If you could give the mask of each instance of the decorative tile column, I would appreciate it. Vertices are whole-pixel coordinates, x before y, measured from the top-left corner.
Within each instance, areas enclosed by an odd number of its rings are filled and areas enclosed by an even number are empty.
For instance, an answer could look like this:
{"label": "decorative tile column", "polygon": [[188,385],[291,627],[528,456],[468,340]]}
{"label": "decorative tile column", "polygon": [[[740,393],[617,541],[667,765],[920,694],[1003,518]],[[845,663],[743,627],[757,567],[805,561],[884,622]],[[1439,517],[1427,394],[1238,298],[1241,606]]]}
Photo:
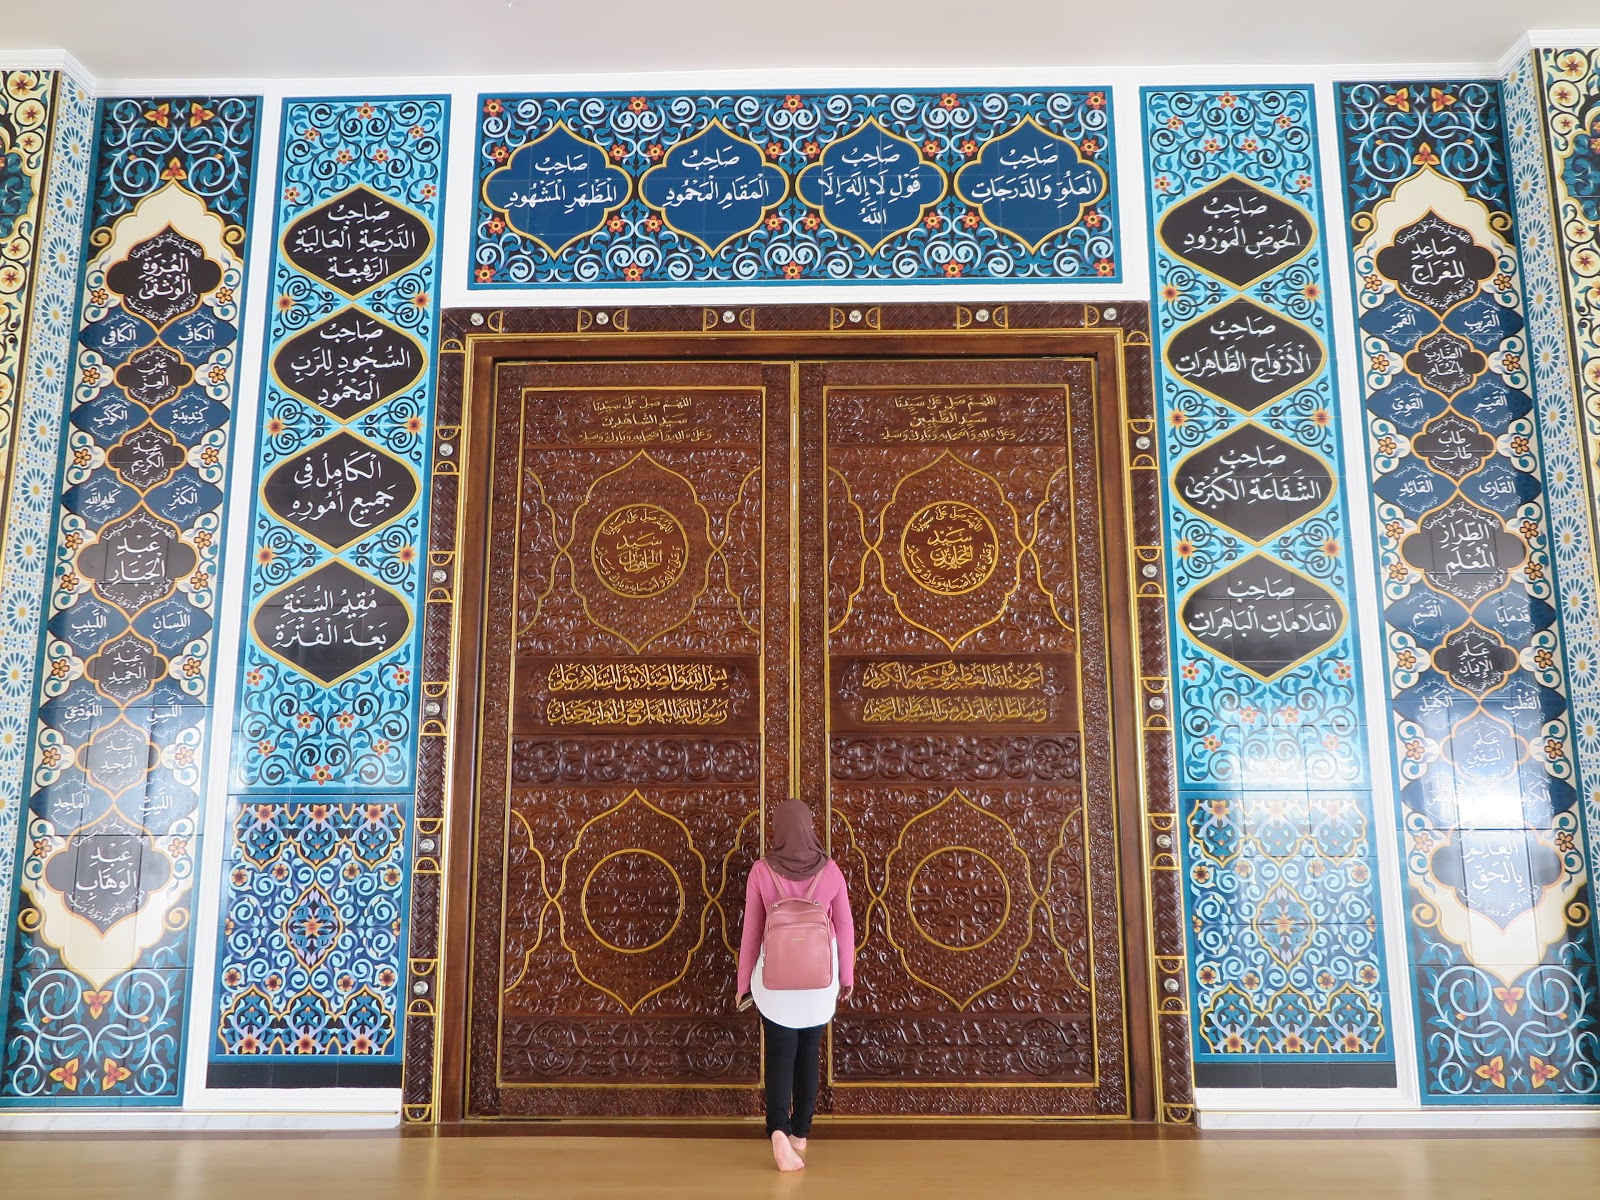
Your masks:
{"label": "decorative tile column", "polygon": [[290,99],[284,105],[272,287],[240,672],[209,1083],[213,1086],[398,1086],[417,749],[428,459],[431,439],[448,98]]}
{"label": "decorative tile column", "polygon": [[[0,548],[0,789],[0,928],[10,928],[19,832],[22,822],[25,763],[30,737],[54,488],[81,250],[94,105],[84,88],[65,72],[0,71]],[[6,953],[0,949],[0,996],[5,995]]]}
{"label": "decorative tile column", "polygon": [[[1600,1043],[1588,861],[1575,769],[1546,493],[1547,467],[1529,382],[1529,351],[1498,85],[1494,80],[1339,84],[1339,115],[1353,255],[1385,631],[1385,649],[1422,1097],[1425,1103],[1584,1103],[1595,1092]],[[1559,440],[1553,466],[1562,488],[1571,482]]]}
{"label": "decorative tile column", "polygon": [[81,286],[75,362],[53,538],[44,666],[38,680],[20,907],[14,927],[0,1104],[175,1104],[180,1099],[192,923],[213,665],[212,640],[229,474],[231,425],[258,113],[253,97],[127,97],[101,103],[91,182],[89,256]]}
{"label": "decorative tile column", "polygon": [[1153,236],[1152,265],[1167,513],[1166,554],[1170,608],[1197,1085],[1206,1086],[1386,1086],[1394,1082],[1367,759],[1340,433],[1348,414],[1336,400],[1313,98],[1308,87],[1228,88],[1145,88],[1144,133]]}

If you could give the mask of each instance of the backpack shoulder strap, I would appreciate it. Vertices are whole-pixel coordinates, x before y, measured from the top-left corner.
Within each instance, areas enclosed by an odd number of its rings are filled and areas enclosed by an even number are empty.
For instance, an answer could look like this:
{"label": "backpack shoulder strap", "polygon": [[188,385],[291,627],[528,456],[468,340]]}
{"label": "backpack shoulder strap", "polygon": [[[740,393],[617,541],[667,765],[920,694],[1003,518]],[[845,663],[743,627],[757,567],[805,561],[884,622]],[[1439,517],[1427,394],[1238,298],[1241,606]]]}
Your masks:
{"label": "backpack shoulder strap", "polygon": [[805,896],[806,901],[815,903],[814,897],[823,875],[827,869],[827,864],[825,864],[812,879],[811,884]]}
{"label": "backpack shoulder strap", "polygon": [[778,900],[791,898],[786,893],[781,879],[763,857],[757,861],[766,871],[771,881]]}

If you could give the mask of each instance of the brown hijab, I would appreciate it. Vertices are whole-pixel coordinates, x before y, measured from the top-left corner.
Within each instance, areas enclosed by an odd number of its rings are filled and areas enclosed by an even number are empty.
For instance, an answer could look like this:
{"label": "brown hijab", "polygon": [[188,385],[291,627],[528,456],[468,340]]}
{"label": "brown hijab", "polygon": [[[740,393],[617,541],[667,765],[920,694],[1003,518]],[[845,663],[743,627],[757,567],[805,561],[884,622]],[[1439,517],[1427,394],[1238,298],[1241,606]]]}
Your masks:
{"label": "brown hijab", "polygon": [[816,834],[812,810],[803,800],[791,798],[780,803],[773,812],[771,833],[764,859],[775,874],[794,882],[802,882],[811,879],[827,864],[828,857]]}

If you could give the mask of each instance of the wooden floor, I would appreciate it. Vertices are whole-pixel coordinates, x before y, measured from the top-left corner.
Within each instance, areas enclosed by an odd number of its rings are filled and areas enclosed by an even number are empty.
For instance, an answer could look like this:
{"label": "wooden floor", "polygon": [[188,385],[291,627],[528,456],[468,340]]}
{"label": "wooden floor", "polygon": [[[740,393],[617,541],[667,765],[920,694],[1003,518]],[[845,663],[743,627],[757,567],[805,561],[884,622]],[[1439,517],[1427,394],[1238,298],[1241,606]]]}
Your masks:
{"label": "wooden floor", "polygon": [[250,1200],[460,1198],[464,1200],[598,1198],[845,1198],[1048,1197],[1052,1200],[1179,1198],[1186,1200],[1445,1200],[1505,1200],[1554,1190],[1571,1197],[1600,1195],[1600,1140],[1592,1137],[1203,1137],[1180,1140],[813,1140],[805,1172],[779,1176],[759,1135],[746,1140],[531,1137],[404,1138],[393,1136],[143,1136],[96,1139],[0,1139],[0,1194],[20,1200],[70,1196],[82,1200]]}

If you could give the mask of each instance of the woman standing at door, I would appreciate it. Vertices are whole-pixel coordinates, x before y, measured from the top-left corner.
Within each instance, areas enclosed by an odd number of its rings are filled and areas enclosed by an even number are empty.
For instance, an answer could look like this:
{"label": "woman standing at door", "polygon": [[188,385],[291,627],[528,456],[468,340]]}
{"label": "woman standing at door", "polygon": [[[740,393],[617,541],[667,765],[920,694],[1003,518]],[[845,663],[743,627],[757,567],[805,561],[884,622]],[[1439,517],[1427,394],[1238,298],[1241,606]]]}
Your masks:
{"label": "woman standing at door", "polygon": [[[819,842],[810,806],[793,797],[776,806],[766,855],[753,866],[749,876],[738,970],[737,1000],[741,1009],[753,999],[762,1017],[765,1047],[766,1129],[779,1171],[801,1170],[819,1087],[819,1053],[822,1036],[840,998],[848,1000],[853,990],[855,934],[844,876]],[[831,982],[822,987],[791,989],[769,988],[764,978],[763,942],[769,909],[780,900],[810,900],[831,918],[833,936]]]}

